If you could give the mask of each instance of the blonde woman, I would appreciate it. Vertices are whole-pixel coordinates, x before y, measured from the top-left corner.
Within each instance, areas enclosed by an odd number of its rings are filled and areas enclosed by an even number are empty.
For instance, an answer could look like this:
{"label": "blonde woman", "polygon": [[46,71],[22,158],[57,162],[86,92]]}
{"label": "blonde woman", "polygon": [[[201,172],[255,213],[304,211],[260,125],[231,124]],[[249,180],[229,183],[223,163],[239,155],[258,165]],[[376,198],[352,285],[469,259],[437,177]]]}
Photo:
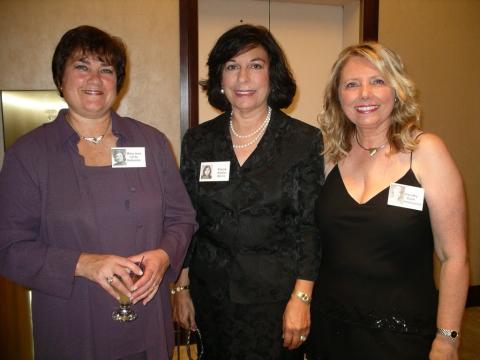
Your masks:
{"label": "blonde woman", "polygon": [[[326,90],[321,125],[325,141],[325,169],[327,178],[318,201],[316,213],[322,240],[322,260],[312,304],[312,327],[309,344],[309,359],[333,359],[338,360],[355,358],[376,359],[457,359],[460,329],[468,283],[468,265],[466,247],[465,202],[461,176],[442,140],[433,134],[423,132],[419,125],[420,111],[415,98],[415,86],[406,74],[401,59],[392,51],[378,43],[367,43],[349,47],[342,51],[334,66]],[[434,285],[432,255],[434,249],[441,262],[439,292]],[[397,184],[404,187],[403,202],[389,202],[389,193]]]}

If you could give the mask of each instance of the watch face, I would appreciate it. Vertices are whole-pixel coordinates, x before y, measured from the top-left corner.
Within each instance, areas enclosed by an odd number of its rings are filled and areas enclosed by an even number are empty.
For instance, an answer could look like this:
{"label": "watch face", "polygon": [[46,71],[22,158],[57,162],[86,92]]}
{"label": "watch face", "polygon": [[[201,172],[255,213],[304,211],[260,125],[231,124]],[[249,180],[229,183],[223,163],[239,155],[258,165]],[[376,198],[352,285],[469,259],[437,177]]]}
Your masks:
{"label": "watch face", "polygon": [[458,334],[456,331],[452,331],[450,335],[452,338],[456,338]]}

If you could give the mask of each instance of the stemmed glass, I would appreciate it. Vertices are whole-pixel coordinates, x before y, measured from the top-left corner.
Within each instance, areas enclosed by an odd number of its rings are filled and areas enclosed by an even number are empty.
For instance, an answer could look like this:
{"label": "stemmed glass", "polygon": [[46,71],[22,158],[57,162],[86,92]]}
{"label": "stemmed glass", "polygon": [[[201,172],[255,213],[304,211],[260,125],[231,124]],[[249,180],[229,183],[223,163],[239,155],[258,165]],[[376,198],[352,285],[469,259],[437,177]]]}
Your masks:
{"label": "stemmed glass", "polygon": [[[119,302],[120,306],[112,313],[112,319],[116,321],[127,322],[134,321],[139,315],[133,310],[132,305],[130,298],[118,290],[114,287],[115,290],[119,296]],[[142,275],[138,275],[133,272],[130,272],[130,277],[134,284]],[[143,273],[144,268],[143,263],[143,257],[142,260],[138,263],[135,264],[140,267]]]}

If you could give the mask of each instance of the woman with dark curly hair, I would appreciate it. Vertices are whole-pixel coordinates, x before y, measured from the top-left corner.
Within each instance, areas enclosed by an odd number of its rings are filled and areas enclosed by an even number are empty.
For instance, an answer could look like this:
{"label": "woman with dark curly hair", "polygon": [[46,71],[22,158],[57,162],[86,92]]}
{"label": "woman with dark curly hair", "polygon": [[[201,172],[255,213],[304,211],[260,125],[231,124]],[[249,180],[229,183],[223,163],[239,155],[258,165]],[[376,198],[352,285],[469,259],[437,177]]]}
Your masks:
{"label": "woman with dark curly hair", "polygon": [[[327,177],[318,201],[316,214],[322,241],[322,258],[319,275],[316,282],[312,307],[312,331],[307,345],[310,360],[345,360],[354,359],[383,360],[458,359],[458,338],[468,284],[468,264],[466,248],[465,202],[461,177],[444,143],[435,135],[423,132],[420,127],[420,112],[414,84],[406,74],[402,60],[395,52],[377,43],[365,43],[348,47],[342,51],[334,65],[325,93],[324,108],[320,121],[325,141],[325,172]],[[438,297],[433,278],[433,249],[441,261]]]}
{"label": "woman with dark curly hair", "polygon": [[[200,329],[204,345],[204,359],[223,359],[303,359],[302,353],[297,349],[308,336],[310,323],[310,299],[318,264],[318,241],[313,221],[314,204],[323,179],[322,140],[318,129],[290,117],[279,110],[290,104],[297,89],[283,52],[269,31],[261,26],[241,25],[229,30],[220,37],[210,53],[208,61],[208,80],[201,82],[211,105],[225,112],[216,118],[188,131],[183,140],[181,172],[195,208],[200,227],[193,239],[183,270],[175,288],[175,317],[186,329]],[[202,182],[201,171],[207,162],[212,167],[211,179]]]}

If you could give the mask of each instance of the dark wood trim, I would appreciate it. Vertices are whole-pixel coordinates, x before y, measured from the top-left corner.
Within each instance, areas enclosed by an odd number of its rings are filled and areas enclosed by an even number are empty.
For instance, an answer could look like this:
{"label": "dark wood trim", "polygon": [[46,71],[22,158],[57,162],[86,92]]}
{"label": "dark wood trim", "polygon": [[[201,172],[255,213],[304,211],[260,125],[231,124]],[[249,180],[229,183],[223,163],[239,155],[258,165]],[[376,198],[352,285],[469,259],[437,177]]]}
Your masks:
{"label": "dark wood trim", "polygon": [[180,125],[182,138],[188,128],[198,125],[198,0],[179,0],[180,26],[180,89],[181,93],[180,106]]}
{"label": "dark wood trim", "polygon": [[[188,128],[198,125],[198,38],[198,0],[179,0],[180,20],[180,85],[181,97],[180,101],[181,111],[180,110],[181,132],[182,137]],[[362,32],[361,36],[363,41],[371,40],[378,41],[378,30],[379,0],[362,0]]]}
{"label": "dark wood trim", "polygon": [[361,9],[362,17],[362,30],[361,35],[362,41],[378,41],[378,34],[379,12],[379,0],[362,0],[362,11]]}
{"label": "dark wood trim", "polygon": [[474,286],[470,286],[469,289],[467,298],[466,307],[469,307],[480,306],[480,285],[476,285]]}

